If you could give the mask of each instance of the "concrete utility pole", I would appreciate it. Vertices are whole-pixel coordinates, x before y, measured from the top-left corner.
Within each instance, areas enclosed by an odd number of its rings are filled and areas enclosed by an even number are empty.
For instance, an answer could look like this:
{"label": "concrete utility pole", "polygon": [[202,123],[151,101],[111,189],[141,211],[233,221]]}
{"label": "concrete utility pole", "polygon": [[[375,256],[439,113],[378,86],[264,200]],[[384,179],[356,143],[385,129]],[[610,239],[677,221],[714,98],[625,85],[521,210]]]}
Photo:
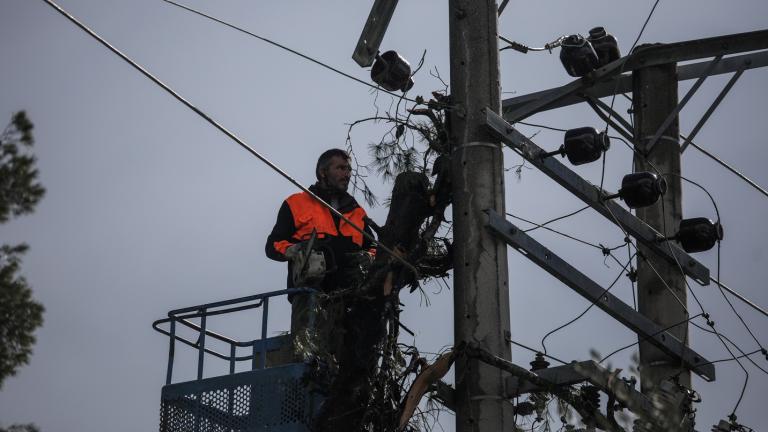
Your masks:
{"label": "concrete utility pole", "polygon": [[[633,73],[633,105],[635,120],[635,135],[640,151],[647,154],[647,160],[663,174],[667,182],[667,193],[653,206],[637,209],[637,216],[665,236],[673,236],[677,230],[682,217],[682,201],[679,132],[679,124],[677,115],[651,150],[645,147],[678,104],[676,63],[636,69]],[[638,298],[639,312],[664,328],[686,320],[687,294],[684,277],[678,267],[658,257],[647,248],[640,246],[639,250],[647,259],[638,258]],[[664,380],[677,375],[681,384],[690,388],[692,374],[647,342],[639,345],[641,385],[642,392],[647,395]],[[688,326],[686,322],[667,331],[688,346]],[[655,171],[636,154],[634,160],[635,171]],[[668,289],[660,278],[667,282]]]}
{"label": "concrete utility pole", "polygon": [[[455,346],[464,341],[472,341],[499,357],[511,360],[511,350],[508,340],[510,327],[506,245],[491,235],[485,226],[489,218],[483,211],[489,209],[505,214],[502,145],[486,130],[484,109],[488,107],[500,113],[500,96],[496,2],[492,0],[449,0],[451,74],[450,85],[453,107],[450,113],[452,155],[454,258],[454,306]],[[456,431],[461,432],[497,432],[512,429],[513,421],[511,405],[503,400],[503,371],[472,359],[460,358],[456,364]]]}

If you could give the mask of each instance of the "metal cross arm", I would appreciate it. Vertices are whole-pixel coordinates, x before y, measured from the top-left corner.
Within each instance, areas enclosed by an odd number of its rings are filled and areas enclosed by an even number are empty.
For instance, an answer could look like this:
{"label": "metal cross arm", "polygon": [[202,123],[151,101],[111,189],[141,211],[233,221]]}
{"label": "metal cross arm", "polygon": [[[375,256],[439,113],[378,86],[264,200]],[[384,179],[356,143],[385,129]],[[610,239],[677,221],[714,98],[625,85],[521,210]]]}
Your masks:
{"label": "metal cross arm", "polygon": [[[563,86],[503,100],[502,109],[505,118],[512,122],[517,122],[538,112],[583,102],[582,94],[598,98],[626,92],[632,90],[632,78],[630,72],[638,68],[674,62],[680,62],[768,49],[768,29],[753,32],[736,34],[665,44],[657,44],[640,47],[632,53],[596,70],[584,77],[576,79]],[[758,52],[724,59],[706,74],[713,75],[727,73],[736,71],[744,61],[749,62],[748,69],[766,66],[766,52]],[[711,62],[707,61],[698,63],[678,66],[678,80],[686,80],[701,77]]]}
{"label": "metal cross arm", "polygon": [[675,337],[610,293],[588,277],[533,239],[493,210],[488,210],[489,221],[488,226],[493,233],[562,282],[638,335],[642,340],[646,340],[675,360],[681,363],[707,381],[715,381],[715,367],[703,357],[686,346]]}
{"label": "metal cross arm", "polygon": [[[565,365],[536,370],[535,373],[540,377],[558,386],[566,386],[584,382],[589,382],[607,393],[615,395],[616,399],[622,402],[634,413],[641,416],[647,416],[653,414],[653,404],[648,398],[625,381],[618,377],[618,370],[612,372],[592,360],[575,362]],[[546,388],[542,388],[516,376],[508,376],[505,382],[506,396],[510,398],[516,397],[526,393],[546,391]]]}
{"label": "metal cross arm", "polygon": [[673,243],[658,240],[664,237],[654,229],[630,213],[617,203],[602,199],[608,194],[582,178],[554,158],[540,158],[546,152],[515,129],[501,117],[490,109],[486,109],[486,124],[490,130],[497,134],[505,144],[518,152],[528,161],[567,190],[583,201],[610,221],[620,226],[644,245],[673,264],[679,263],[684,273],[692,278],[702,285],[708,285],[710,281],[710,270]]}
{"label": "metal cross arm", "polygon": [[375,0],[359,39],[352,57],[362,67],[366,67],[371,66],[376,56],[390,21],[394,13],[398,0]]}

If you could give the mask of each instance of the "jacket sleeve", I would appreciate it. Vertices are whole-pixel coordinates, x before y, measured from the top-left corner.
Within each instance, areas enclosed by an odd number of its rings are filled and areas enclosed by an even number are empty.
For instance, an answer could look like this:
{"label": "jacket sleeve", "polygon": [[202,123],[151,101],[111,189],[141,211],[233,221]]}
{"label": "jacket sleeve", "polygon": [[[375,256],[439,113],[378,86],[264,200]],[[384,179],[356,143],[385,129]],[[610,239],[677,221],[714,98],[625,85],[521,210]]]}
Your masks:
{"label": "jacket sleeve", "polygon": [[277,219],[272,231],[267,238],[265,246],[265,252],[268,258],[278,261],[286,261],[287,259],[284,254],[287,248],[296,243],[296,241],[293,237],[296,231],[293,215],[287,202],[283,202],[278,213]]}
{"label": "jacket sleeve", "polygon": [[[363,242],[362,249],[367,252],[375,258],[377,249],[375,243],[368,238],[369,237],[363,236]],[[364,219],[364,231],[371,236],[375,238],[375,236],[371,227],[368,222],[367,214]]]}

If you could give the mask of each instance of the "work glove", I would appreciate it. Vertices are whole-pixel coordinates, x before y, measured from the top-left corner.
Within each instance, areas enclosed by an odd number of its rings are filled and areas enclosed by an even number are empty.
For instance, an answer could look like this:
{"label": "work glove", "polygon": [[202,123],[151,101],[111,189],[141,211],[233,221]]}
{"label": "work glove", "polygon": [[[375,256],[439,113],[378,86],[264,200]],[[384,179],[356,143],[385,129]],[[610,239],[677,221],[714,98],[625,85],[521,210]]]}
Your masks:
{"label": "work glove", "polygon": [[286,249],[284,254],[287,259],[291,261],[295,259],[303,252],[306,242],[300,242],[295,244],[294,244]]}

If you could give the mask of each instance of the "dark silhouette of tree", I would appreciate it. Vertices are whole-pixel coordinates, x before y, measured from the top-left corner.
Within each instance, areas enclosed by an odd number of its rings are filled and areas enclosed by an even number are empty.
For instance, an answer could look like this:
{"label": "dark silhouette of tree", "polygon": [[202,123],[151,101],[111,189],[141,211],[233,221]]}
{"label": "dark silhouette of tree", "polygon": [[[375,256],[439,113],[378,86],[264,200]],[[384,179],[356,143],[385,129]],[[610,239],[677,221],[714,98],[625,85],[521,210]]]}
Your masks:
{"label": "dark silhouette of tree", "polygon": [[40,429],[36,425],[32,424],[15,424],[6,428],[0,427],[0,432],[40,432]]}
{"label": "dark silhouette of tree", "polygon": [[[28,363],[35,340],[34,332],[42,323],[43,306],[32,299],[32,291],[26,280],[19,273],[21,266],[21,257],[28,248],[27,244],[11,245],[0,245],[0,388],[6,378],[15,374],[20,366]],[[28,119],[24,110],[14,114],[10,123],[0,135],[0,223],[8,222],[11,218],[32,212],[38,201],[43,197],[45,190],[37,181],[38,172],[35,167],[35,158],[30,152],[34,141],[32,135],[33,125]],[[6,432],[34,432],[38,429],[33,425],[12,425]]]}

